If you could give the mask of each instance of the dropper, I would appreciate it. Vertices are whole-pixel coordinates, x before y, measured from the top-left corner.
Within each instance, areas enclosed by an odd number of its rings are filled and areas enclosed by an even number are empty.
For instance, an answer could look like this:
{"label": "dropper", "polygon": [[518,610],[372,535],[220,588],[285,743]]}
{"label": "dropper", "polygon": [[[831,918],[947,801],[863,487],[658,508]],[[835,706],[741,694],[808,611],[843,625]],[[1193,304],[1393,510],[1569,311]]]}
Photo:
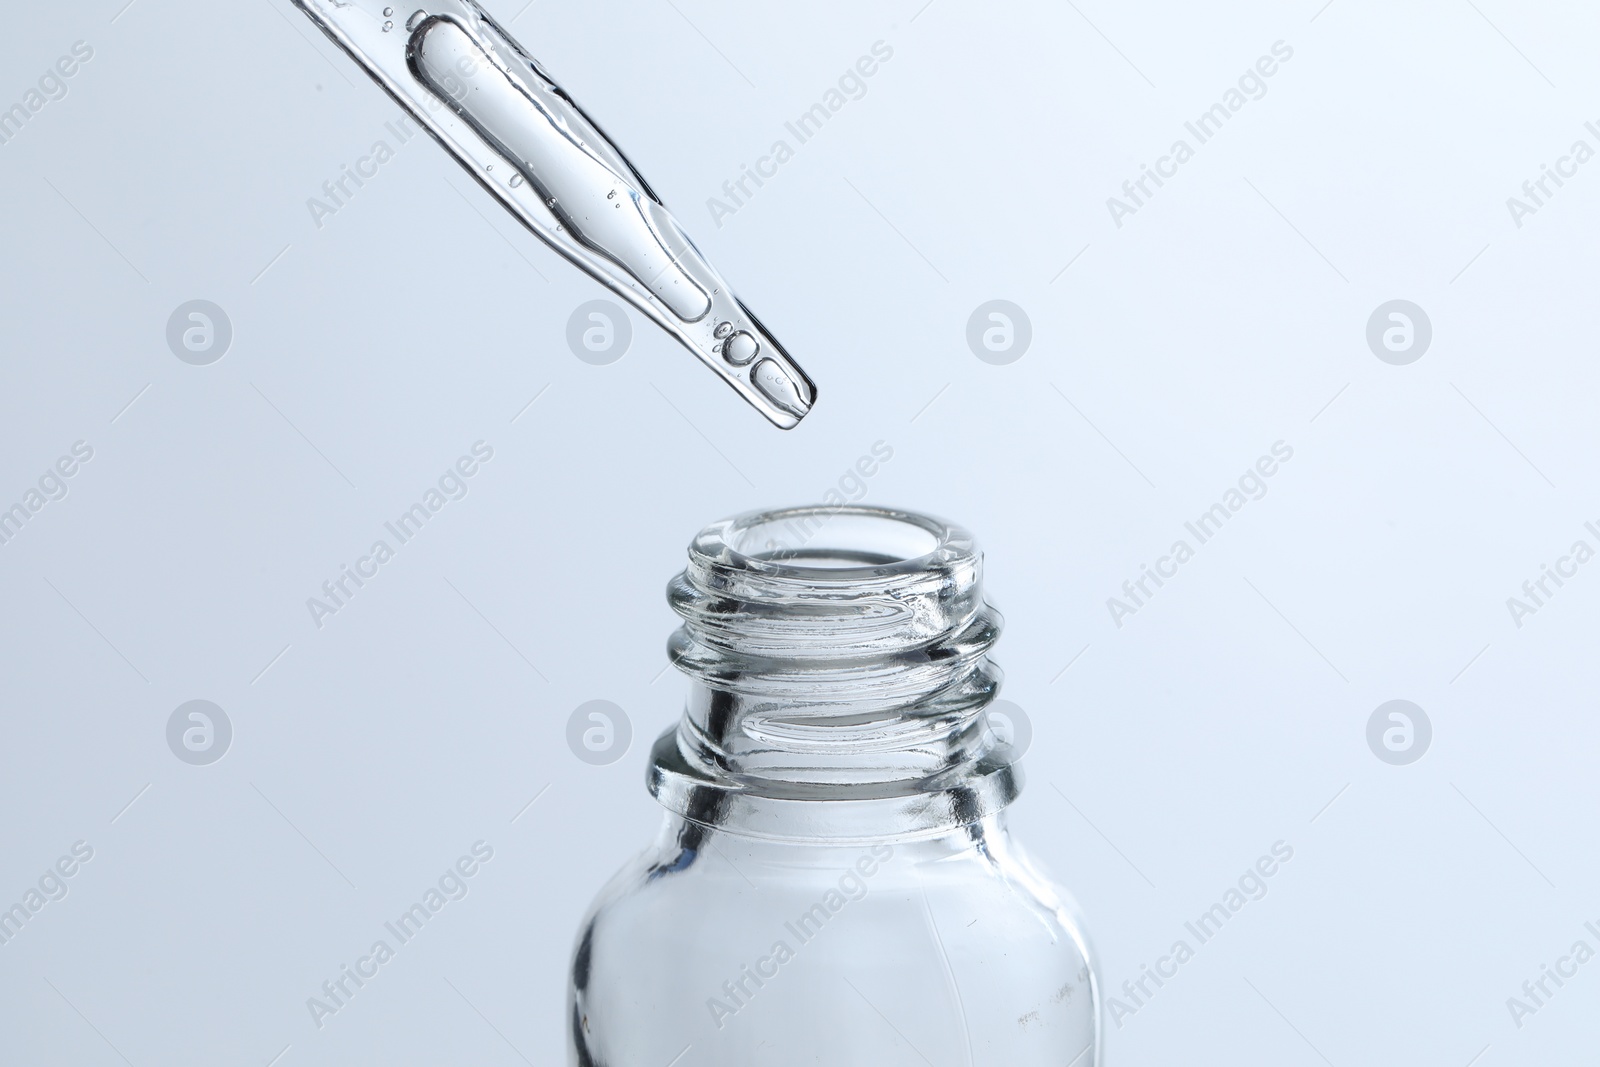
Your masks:
{"label": "dropper", "polygon": [[425,7],[397,9],[378,0],[293,0],[310,17],[531,232],[656,321],[774,424],[787,430],[797,425],[815,403],[815,385],[708,263],[623,153],[524,49],[473,0],[423,0]]}

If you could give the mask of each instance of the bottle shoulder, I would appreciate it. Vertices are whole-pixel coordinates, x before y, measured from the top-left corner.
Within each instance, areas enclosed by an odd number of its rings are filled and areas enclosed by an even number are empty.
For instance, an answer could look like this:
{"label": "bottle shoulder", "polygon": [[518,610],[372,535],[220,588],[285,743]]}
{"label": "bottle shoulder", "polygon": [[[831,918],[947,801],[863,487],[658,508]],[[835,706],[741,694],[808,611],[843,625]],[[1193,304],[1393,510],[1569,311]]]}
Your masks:
{"label": "bottle shoulder", "polygon": [[979,935],[1020,942],[1051,944],[1064,939],[1081,944],[1076,906],[1067,891],[1038,870],[997,818],[963,831],[930,837],[842,844],[791,844],[747,839],[697,828],[671,818],[660,839],[628,861],[597,894],[589,914],[595,923],[628,938],[694,938],[703,933],[724,938],[732,928],[803,915],[870,914],[894,929],[897,915],[931,909]]}

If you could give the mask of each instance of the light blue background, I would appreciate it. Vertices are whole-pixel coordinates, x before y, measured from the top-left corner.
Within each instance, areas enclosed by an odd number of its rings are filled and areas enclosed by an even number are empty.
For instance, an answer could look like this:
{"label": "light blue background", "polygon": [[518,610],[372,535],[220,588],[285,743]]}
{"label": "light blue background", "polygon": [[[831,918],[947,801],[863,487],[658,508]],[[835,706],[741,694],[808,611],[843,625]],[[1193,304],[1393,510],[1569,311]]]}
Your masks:
{"label": "light blue background", "polygon": [[[728,3],[721,0],[489,4],[629,153],[707,254],[820,384],[820,406],[797,432],[778,433],[638,315],[629,354],[605,368],[579,362],[563,340],[569,313],[604,292],[521,231],[432,142],[417,137],[320,230],[305,202],[370,148],[399,111],[284,0],[91,0],[11,10],[0,44],[0,106],[10,107],[79,39],[95,56],[0,152],[0,504],[10,506],[78,439],[95,457],[0,553],[0,903],[10,904],[79,839],[95,856],[0,954],[0,1063],[82,1065],[560,1063],[565,954],[586,901],[659,819],[641,781],[648,741],[675,719],[684,683],[664,668],[665,585],[701,524],[746,508],[817,500],[878,440],[894,448],[864,499],[937,512],[969,525],[987,549],[990,593],[1009,621],[997,656],[1034,729],[1018,836],[1081,900],[1110,991],[1151,963],[1276,840],[1295,860],[1108,1043],[1108,1063],[1547,1065],[1594,1055],[1600,963],[1591,963],[1519,1030],[1505,1004],[1600,919],[1595,638],[1600,566],[1587,566],[1519,630],[1505,603],[1599,519],[1593,267],[1600,224],[1600,162],[1587,165],[1519,229],[1505,202],[1600,119],[1599,14],[1490,0],[1179,3]],[[412,944],[320,1030],[304,1002],[480,838],[495,856]],[[495,458],[345,609],[317,630],[304,603],[480,439]],[[1280,439],[1295,457],[1141,612],[1115,627],[1105,603]],[[881,39],[894,59],[735,216],[716,226],[704,204]],[[1294,57],[1144,208],[1117,228],[1105,203],[1281,39]],[[592,698],[626,708],[635,742],[620,763],[590,768],[565,747],[567,715]],[[226,708],[235,736],[223,761],[192,768],[166,748],[167,716],[197,697]],[[190,367],[166,348],[167,316],[195,297],[226,308],[235,340],[218,364]],[[1394,697],[1425,707],[1435,735],[1421,762],[1393,768],[1366,748],[1368,715]],[[1396,297],[1426,309],[1435,339],[1420,362],[1390,367],[1366,348],[1368,315]],[[1027,310],[1034,343],[1018,363],[991,367],[966,348],[967,316],[996,297]]]}

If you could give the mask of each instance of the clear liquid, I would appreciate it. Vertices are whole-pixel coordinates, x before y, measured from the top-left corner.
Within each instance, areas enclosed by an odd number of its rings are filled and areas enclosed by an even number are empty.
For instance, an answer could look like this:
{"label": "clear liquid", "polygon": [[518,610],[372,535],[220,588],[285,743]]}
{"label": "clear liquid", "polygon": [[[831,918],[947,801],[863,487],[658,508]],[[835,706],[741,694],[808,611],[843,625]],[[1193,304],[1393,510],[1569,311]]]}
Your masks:
{"label": "clear liquid", "polygon": [[677,261],[688,250],[681,237],[672,248],[676,225],[661,207],[642,195],[587,148],[579,133],[570,128],[556,111],[519,89],[505,71],[496,66],[474,38],[452,20],[431,16],[419,22],[408,46],[413,68],[421,81],[522,173],[548,208],[584,248],[630,270],[682,321],[695,323],[710,311],[710,297]]}
{"label": "clear liquid", "polygon": [[772,422],[786,429],[798,424],[815,402],[815,386],[712,268],[626,157],[531,57],[472,0],[434,0],[405,18],[405,33],[394,32],[394,9],[366,0],[294,0],[304,11],[437,139],[517,219],[572,262],[613,289],[679,340]]}

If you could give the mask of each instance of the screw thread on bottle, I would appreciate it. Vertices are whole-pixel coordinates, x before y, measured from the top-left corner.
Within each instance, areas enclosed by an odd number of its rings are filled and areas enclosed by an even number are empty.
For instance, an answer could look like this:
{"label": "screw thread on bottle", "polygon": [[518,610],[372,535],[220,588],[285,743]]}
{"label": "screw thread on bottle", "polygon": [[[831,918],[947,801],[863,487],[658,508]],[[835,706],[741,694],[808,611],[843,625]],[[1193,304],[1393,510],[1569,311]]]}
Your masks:
{"label": "screw thread on bottle", "polygon": [[[983,714],[999,688],[1002,672],[987,656],[1002,628],[1000,614],[982,600],[982,557],[965,529],[925,516],[883,508],[815,506],[742,515],[705,528],[690,545],[688,566],[669,586],[669,602],[684,621],[668,643],[671,660],[693,681],[683,720],[657,746],[651,788],[672,808],[661,783],[675,774],[699,780],[703,788],[748,800],[886,800],[973,789],[973,777],[993,774],[1004,762]],[[996,801],[1014,795],[1017,783],[1007,767]]]}

